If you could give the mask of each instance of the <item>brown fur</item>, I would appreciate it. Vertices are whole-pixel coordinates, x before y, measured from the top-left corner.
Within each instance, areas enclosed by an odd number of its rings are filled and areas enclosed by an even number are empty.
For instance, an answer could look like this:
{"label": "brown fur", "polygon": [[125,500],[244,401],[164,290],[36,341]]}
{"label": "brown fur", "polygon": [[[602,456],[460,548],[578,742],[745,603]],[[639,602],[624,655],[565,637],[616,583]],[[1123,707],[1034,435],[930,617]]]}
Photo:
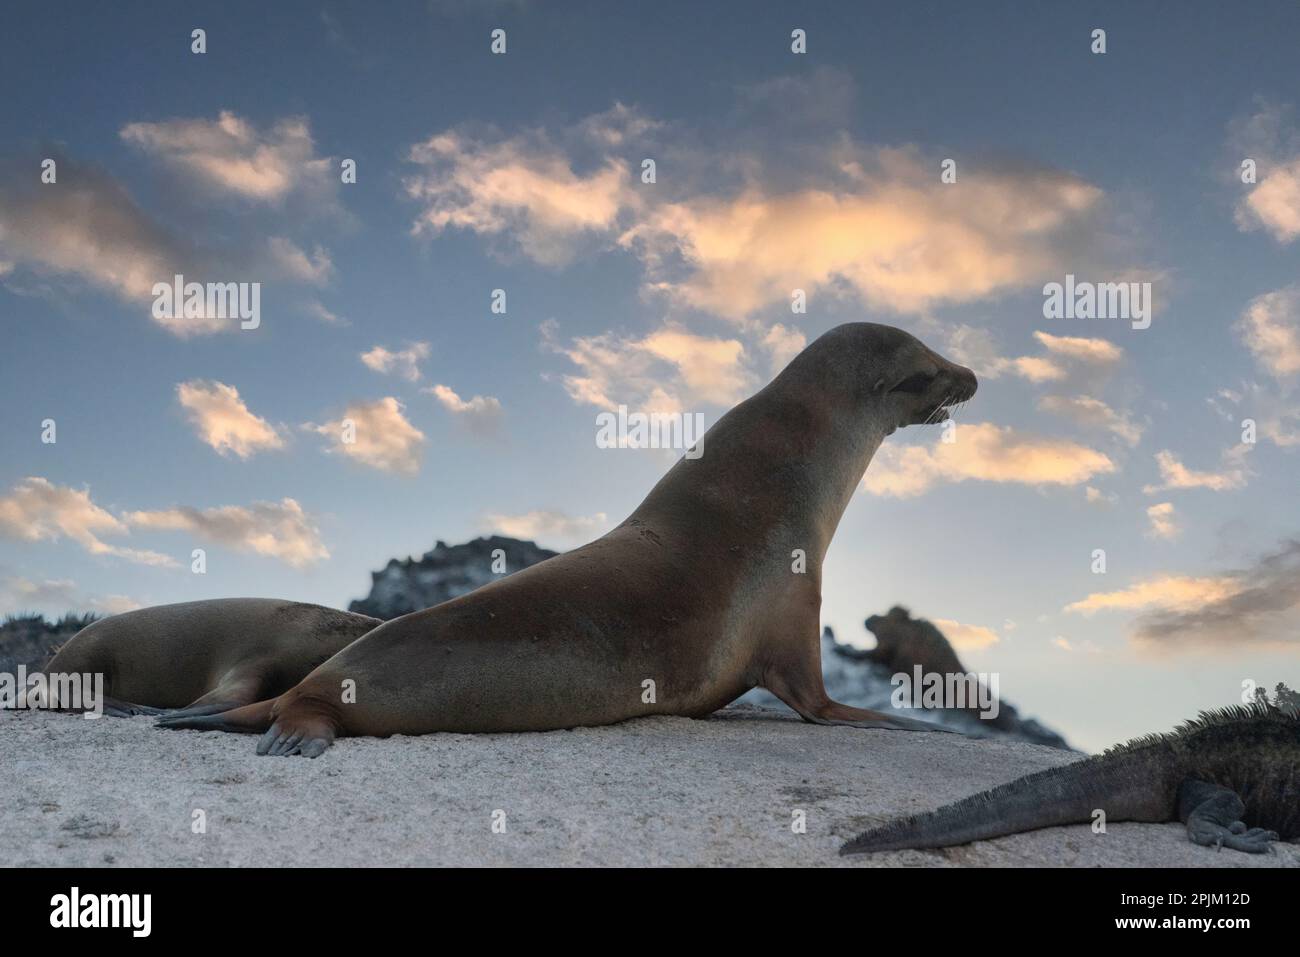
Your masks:
{"label": "brown fur", "polygon": [[44,670],[48,673],[104,674],[104,693],[129,711],[133,704],[147,709],[235,707],[283,692],[352,641],[381,624],[380,620],[315,605],[281,600],[248,598],[210,600],[155,606],[104,618],[81,630],[56,653]]}
{"label": "brown fur", "polygon": [[[975,392],[974,374],[939,357],[909,334],[886,326],[857,323],[835,328],[807,348],[767,387],[729,412],[704,436],[702,457],[680,459],[629,518],[602,538],[439,606],[391,620],[345,649],[275,701],[258,753],[318,755],[336,736],[540,730],[607,724],[643,715],[705,716],[758,684],[767,687],[810,722],[881,728],[935,729],[910,719],[849,707],[828,699],[821,680],[819,630],[821,565],[836,527],[880,441],[899,426],[943,420],[945,407]],[[267,709],[260,706],[170,726],[248,731],[265,729]],[[806,574],[792,571],[795,549],[806,554]],[[342,699],[354,682],[355,703]]]}

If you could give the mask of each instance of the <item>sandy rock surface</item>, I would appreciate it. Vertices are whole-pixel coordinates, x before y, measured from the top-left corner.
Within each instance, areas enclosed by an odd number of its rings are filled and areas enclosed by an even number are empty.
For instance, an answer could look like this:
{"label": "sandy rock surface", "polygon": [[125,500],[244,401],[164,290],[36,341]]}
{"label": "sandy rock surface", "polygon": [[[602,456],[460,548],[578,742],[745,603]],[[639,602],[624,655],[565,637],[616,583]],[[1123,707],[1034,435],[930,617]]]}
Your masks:
{"label": "sandy rock surface", "polygon": [[[609,727],[547,733],[343,739],[318,759],[256,757],[253,736],[158,730],[148,718],[91,720],[49,713],[0,713],[0,838],[8,865],[136,866],[417,865],[1180,866],[1300,866],[1300,845],[1281,845],[1274,854],[1253,856],[1192,846],[1180,825],[1112,824],[1103,836],[1084,826],[1050,829],[942,851],[910,851],[840,859],[835,851],[852,834],[887,817],[924,810],[1033,771],[1078,759],[1079,755],[1017,742],[970,740],[954,734],[889,732],[811,726],[782,715],[738,706],[704,720],[649,718]],[[806,811],[807,833],[792,833],[792,814]],[[205,812],[206,834],[191,832],[196,809]],[[493,814],[504,811],[505,833],[493,833]]]}

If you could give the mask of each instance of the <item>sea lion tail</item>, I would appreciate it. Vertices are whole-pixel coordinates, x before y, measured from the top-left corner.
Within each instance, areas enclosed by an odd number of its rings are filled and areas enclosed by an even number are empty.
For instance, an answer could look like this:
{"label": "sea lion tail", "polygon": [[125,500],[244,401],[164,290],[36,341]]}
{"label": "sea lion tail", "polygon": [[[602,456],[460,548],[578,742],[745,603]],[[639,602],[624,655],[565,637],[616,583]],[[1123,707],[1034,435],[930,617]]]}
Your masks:
{"label": "sea lion tail", "polygon": [[163,728],[242,733],[263,733],[272,725],[272,709],[277,699],[272,698],[219,713],[202,715],[187,714],[165,715],[157,719],[156,725]]}

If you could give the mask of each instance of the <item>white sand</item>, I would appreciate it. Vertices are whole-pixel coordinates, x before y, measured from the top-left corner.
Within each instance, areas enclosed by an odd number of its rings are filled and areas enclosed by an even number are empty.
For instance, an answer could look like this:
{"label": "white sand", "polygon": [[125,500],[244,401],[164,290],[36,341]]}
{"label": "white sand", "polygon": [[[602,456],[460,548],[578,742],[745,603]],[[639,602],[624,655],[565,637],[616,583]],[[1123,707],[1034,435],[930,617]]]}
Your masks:
{"label": "white sand", "polygon": [[[1103,836],[1084,826],[1050,829],[943,851],[915,851],[842,858],[835,853],[843,840],[886,817],[923,810],[1038,769],[1075,760],[1080,756],[1026,744],[965,739],[960,736],[816,727],[774,714],[731,708],[706,721],[654,717],[611,727],[539,734],[455,735],[342,740],[318,759],[256,757],[253,736],[158,730],[145,718],[96,720],[46,713],[0,714],[0,841],[8,865],[655,865],[972,866],[1005,865],[1300,866],[1300,845],[1279,845],[1276,854],[1253,856],[1192,846],[1179,825],[1112,824]],[[791,832],[793,810],[806,811],[807,833]],[[206,812],[207,834],[191,833],[194,810]],[[492,833],[492,814],[505,811],[506,833]]]}

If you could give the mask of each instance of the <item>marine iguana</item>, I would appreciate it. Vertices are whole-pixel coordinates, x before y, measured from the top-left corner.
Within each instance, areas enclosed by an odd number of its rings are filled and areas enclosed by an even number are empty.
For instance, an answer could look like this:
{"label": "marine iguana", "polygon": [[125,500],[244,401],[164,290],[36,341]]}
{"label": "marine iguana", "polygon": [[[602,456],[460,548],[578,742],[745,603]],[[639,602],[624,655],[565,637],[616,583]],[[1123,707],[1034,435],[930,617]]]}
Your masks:
{"label": "marine iguana", "polygon": [[1203,713],[1169,733],[1144,736],[1085,760],[1032,774],[932,811],[869,829],[842,846],[840,854],[943,847],[1058,825],[1090,822],[1099,808],[1109,821],[1184,822],[1191,842],[1259,854],[1268,850],[1272,841],[1300,838],[1300,712],[1259,701],[1252,704]]}

